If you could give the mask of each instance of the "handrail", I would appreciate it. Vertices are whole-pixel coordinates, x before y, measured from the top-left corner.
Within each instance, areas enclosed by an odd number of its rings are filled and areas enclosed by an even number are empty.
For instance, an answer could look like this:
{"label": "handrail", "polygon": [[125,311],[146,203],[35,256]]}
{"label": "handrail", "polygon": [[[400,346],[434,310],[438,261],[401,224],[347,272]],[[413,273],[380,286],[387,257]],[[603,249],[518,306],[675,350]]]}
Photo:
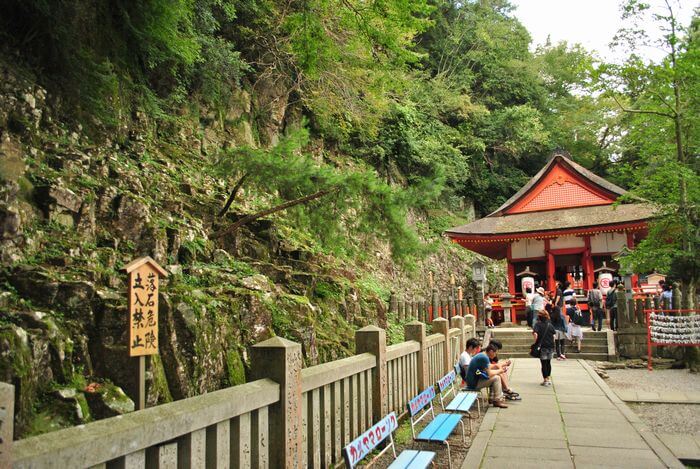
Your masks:
{"label": "handrail", "polygon": [[445,338],[444,334],[438,333],[437,333],[426,337],[426,347],[429,347],[439,343],[444,342]]}
{"label": "handrail", "polygon": [[372,368],[376,365],[376,359],[374,355],[370,353],[365,353],[355,356],[302,369],[301,371],[302,387],[302,392],[306,392],[324,386]]}
{"label": "handrail", "polygon": [[407,341],[405,342],[389,346],[386,349],[386,360],[389,361],[416,352],[420,351],[420,344],[416,341]]}
{"label": "handrail", "polygon": [[280,398],[280,385],[271,380],[263,379],[128,414],[13,442],[13,465],[14,469],[42,467],[90,467],[176,438],[269,405],[278,402]]}

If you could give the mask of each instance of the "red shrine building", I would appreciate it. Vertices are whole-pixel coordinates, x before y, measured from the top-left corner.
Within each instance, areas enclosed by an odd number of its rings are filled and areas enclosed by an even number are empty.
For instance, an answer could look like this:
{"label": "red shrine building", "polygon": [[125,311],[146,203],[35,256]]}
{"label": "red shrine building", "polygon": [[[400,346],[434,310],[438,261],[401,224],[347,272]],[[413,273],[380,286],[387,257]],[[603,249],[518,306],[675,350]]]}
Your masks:
{"label": "red shrine building", "polygon": [[570,280],[576,289],[589,290],[600,274],[614,275],[619,266],[613,257],[625,248],[631,249],[647,235],[648,221],[653,215],[652,206],[644,203],[624,203],[612,205],[626,191],[592,173],[561,153],[555,153],[550,160],[530,181],[493,213],[466,225],[452,228],[446,232],[447,236],[463,247],[494,259],[507,259],[509,294],[523,294],[524,285],[535,281],[551,291],[555,289],[555,280]]}

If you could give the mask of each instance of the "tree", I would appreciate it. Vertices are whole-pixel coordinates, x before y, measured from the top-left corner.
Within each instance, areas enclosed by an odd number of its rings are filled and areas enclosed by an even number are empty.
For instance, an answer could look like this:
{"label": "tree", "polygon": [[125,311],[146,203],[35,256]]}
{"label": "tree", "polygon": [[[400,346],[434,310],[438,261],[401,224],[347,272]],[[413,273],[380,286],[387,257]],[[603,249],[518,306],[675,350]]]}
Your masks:
{"label": "tree", "polygon": [[[253,207],[253,212],[239,215],[229,224],[213,234],[211,238],[220,238],[234,233],[243,226],[259,218],[285,212],[286,217],[316,236],[319,245],[330,251],[351,253],[355,251],[354,241],[359,235],[371,233],[378,238],[388,241],[397,260],[406,260],[421,249],[416,233],[406,224],[406,212],[409,206],[415,205],[418,194],[398,187],[391,187],[379,179],[371,169],[358,165],[342,167],[316,159],[303,151],[309,144],[309,132],[301,129],[281,139],[279,143],[270,149],[239,148],[222,153],[217,164],[218,172],[224,176],[241,174],[219,216],[225,214],[241,188],[249,184],[248,205]],[[421,190],[420,197],[431,198],[431,192]],[[259,197],[250,197],[257,193]]]}
{"label": "tree", "polygon": [[[607,93],[618,103],[620,110],[626,114],[627,133],[623,144],[634,183],[632,194],[646,198],[657,205],[659,217],[652,224],[649,235],[625,261],[636,270],[659,270],[668,272],[681,281],[683,308],[688,308],[695,304],[695,291],[700,272],[698,249],[700,242],[698,207],[700,195],[697,191],[698,175],[697,157],[700,143],[697,138],[697,126],[700,122],[700,109],[697,104],[697,93],[700,88],[700,72],[697,65],[700,44],[697,39],[697,16],[690,32],[677,22],[675,9],[677,5],[670,0],[664,0],[661,10],[651,12],[651,18],[664,34],[656,46],[664,48],[666,55],[660,63],[645,63],[633,52],[621,66],[605,67]],[[650,5],[633,0],[628,0],[623,6],[623,18],[633,22],[632,27],[620,31],[616,40],[638,47],[649,43],[642,30],[634,27],[634,22],[640,22],[650,11]]]}

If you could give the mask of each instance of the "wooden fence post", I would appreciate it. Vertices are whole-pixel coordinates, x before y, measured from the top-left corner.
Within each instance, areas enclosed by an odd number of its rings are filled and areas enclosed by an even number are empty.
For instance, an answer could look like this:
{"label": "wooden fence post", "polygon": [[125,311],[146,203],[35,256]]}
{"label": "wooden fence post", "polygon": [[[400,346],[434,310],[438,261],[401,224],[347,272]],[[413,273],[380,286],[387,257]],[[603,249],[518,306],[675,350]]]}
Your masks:
{"label": "wooden fence post", "polygon": [[9,384],[0,382],[0,467],[4,468],[8,468],[12,467],[12,452],[14,416],[14,386]]}
{"label": "wooden fence post", "polygon": [[459,316],[455,316],[451,318],[450,323],[451,328],[457,328],[460,330],[459,343],[459,354],[465,350],[467,337],[465,331],[465,321],[463,317]]}
{"label": "wooden fence post", "polygon": [[[476,318],[473,314],[468,314],[464,316],[464,323],[465,327],[467,327],[471,326],[471,329],[468,335],[468,338],[476,337]],[[465,345],[466,347],[466,343],[465,341]]]}
{"label": "wooden fence post", "polygon": [[380,421],[388,412],[388,402],[386,344],[386,334],[385,330],[374,326],[367,326],[355,332],[356,354],[366,353],[370,353],[374,355],[376,359],[376,363],[375,367],[372,371],[372,405],[373,423]]}
{"label": "wooden fence post", "polygon": [[449,323],[446,318],[438,318],[433,320],[432,325],[433,333],[439,333],[445,336],[444,348],[443,369],[443,373],[447,373],[452,367],[451,361],[450,350]]}
{"label": "wooden fence post", "polygon": [[252,380],[268,378],[280,384],[280,400],[269,408],[269,422],[270,434],[269,449],[270,467],[290,469],[295,469],[302,466],[303,445],[302,434],[303,421],[302,416],[302,384],[301,380],[302,358],[302,352],[301,345],[280,337],[274,337],[251,347]]}
{"label": "wooden fence post", "polygon": [[433,314],[429,315],[428,321],[431,321],[436,318],[439,317],[439,297],[437,289],[433,289],[432,292],[432,313]]}
{"label": "wooden fence post", "polygon": [[417,360],[417,382],[420,392],[429,386],[428,377],[427,355],[426,344],[426,325],[423,323],[418,321],[414,321],[404,325],[404,336],[406,341],[416,341],[419,345]]}
{"label": "wooden fence post", "polygon": [[395,292],[392,291],[390,294],[389,305],[389,312],[397,315],[398,307],[397,297]]}

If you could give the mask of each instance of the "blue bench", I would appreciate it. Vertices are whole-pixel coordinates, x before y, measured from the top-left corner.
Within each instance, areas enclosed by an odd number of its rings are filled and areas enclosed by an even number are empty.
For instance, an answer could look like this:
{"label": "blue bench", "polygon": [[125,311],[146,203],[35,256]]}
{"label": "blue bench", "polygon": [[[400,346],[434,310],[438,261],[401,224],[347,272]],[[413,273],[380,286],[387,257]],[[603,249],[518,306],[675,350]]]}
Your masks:
{"label": "blue bench", "polygon": [[[461,415],[456,413],[444,413],[435,415],[433,405],[433,400],[436,395],[434,387],[431,386],[407,403],[410,418],[412,434],[415,441],[421,441],[433,443],[438,443],[446,445],[449,464],[451,469],[451,457],[448,439],[457,426],[461,424],[462,436],[463,441],[465,440],[464,427]],[[415,426],[429,414],[433,417],[432,421],[416,436]]]}
{"label": "blue bench", "polygon": [[426,451],[404,450],[397,458],[393,437],[393,432],[398,426],[396,415],[392,412],[353,441],[342,450],[343,457],[348,469],[353,469],[358,464],[383,441],[388,439],[389,443],[379,454],[372,459],[372,463],[379,458],[385,453],[391,449],[395,461],[388,467],[391,469],[424,469],[431,465],[436,455],[434,452]]}
{"label": "blue bench", "polygon": [[[478,398],[480,393],[472,391],[458,391],[456,384],[456,372],[452,370],[440,379],[437,383],[441,406],[444,411],[458,412],[468,414],[471,419],[471,408],[476,401],[477,407],[480,416],[480,404]],[[445,401],[451,394],[453,397],[449,404],[445,405]],[[471,421],[469,419],[470,435],[472,431]]]}

